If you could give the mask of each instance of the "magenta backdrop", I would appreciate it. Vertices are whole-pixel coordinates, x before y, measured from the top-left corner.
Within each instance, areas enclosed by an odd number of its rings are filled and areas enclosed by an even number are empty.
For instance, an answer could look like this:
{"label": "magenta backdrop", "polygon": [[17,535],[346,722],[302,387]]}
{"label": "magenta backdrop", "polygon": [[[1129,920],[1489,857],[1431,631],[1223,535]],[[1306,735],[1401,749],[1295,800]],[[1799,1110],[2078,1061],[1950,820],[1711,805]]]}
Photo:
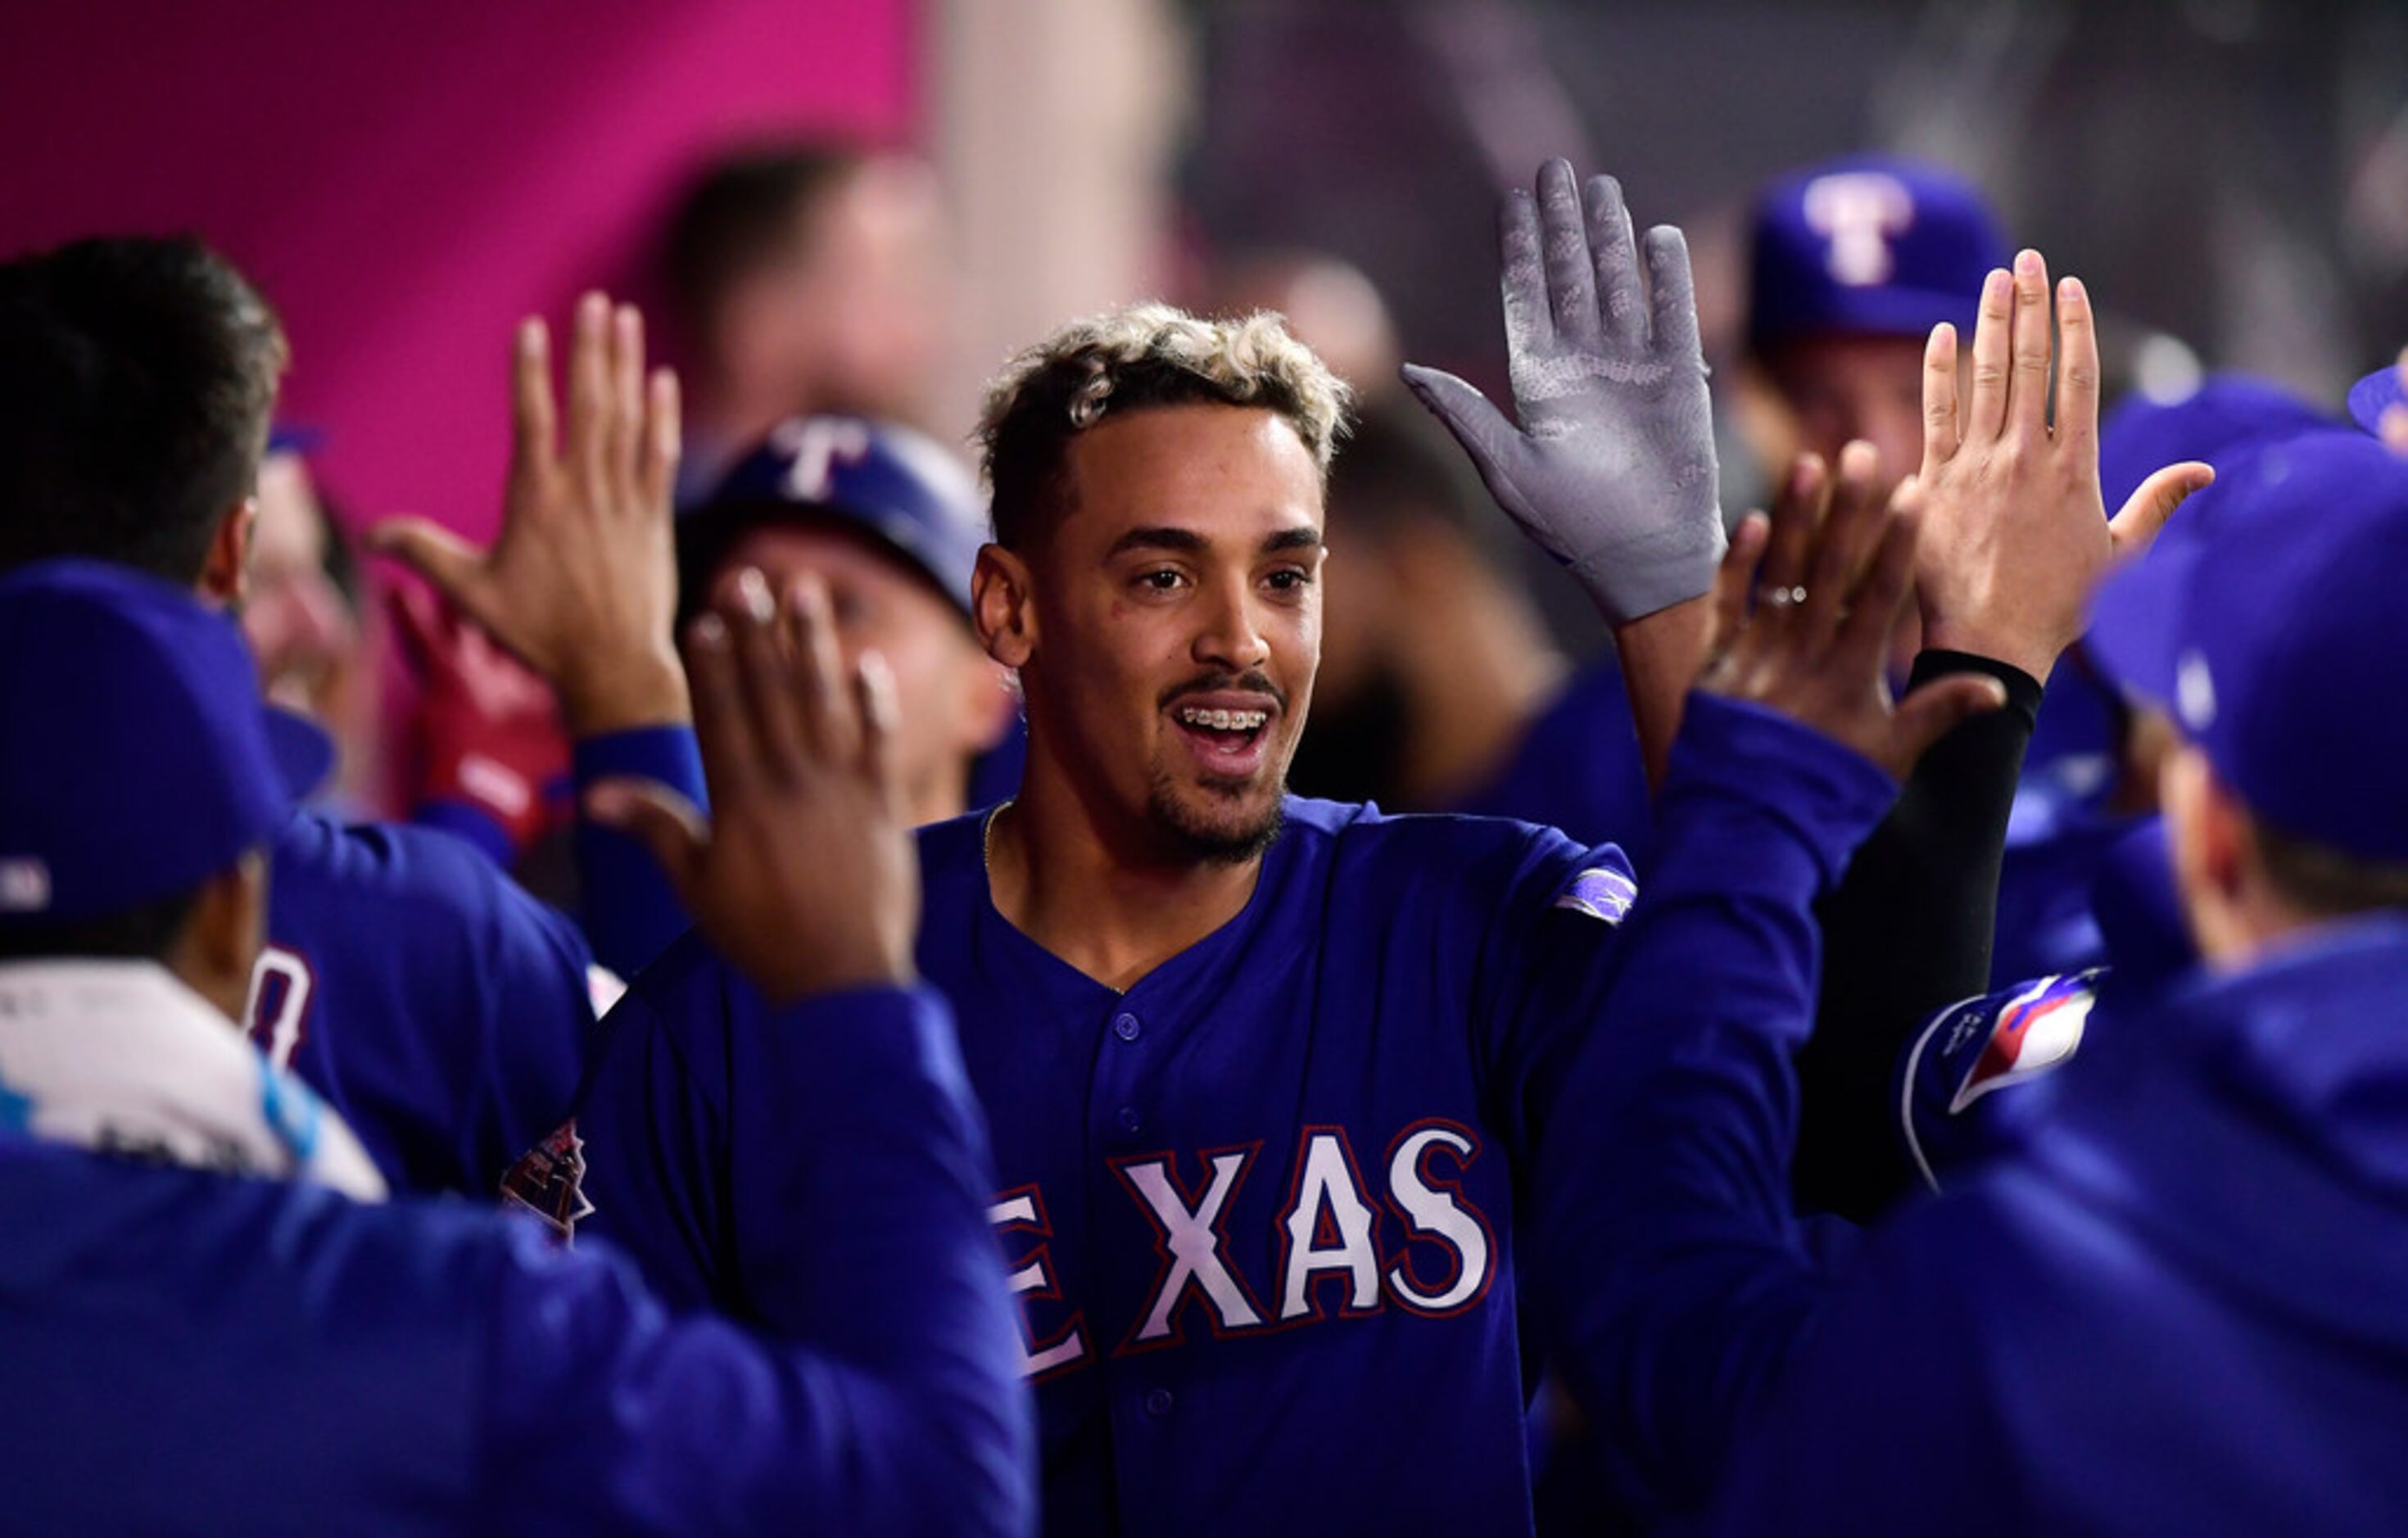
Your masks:
{"label": "magenta backdrop", "polygon": [[560,323],[580,287],[625,282],[673,186],[698,156],[731,138],[788,126],[900,137],[911,129],[914,48],[910,0],[214,0],[210,3],[16,6],[0,24],[0,252],[10,254],[83,234],[198,230],[251,273],[282,312],[295,350],[284,416],[326,429],[322,469],[357,515],[423,511],[480,537],[492,531],[507,451],[506,362],[514,320],[536,309]]}

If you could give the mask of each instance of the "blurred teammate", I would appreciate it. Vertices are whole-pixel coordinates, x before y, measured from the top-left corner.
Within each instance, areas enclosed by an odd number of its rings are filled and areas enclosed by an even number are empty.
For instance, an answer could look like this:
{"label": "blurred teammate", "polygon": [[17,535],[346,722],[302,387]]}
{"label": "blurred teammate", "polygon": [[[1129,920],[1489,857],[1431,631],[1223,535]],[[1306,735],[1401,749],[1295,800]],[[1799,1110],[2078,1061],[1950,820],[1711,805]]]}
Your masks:
{"label": "blurred teammate", "polygon": [[[0,734],[0,1221],[11,1237],[0,1250],[0,1499],[11,1529],[47,1532],[786,1531],[1017,1534],[1031,1517],[1025,1393],[1012,1381],[1014,1330],[984,1215],[988,1162],[941,1001],[909,983],[914,883],[877,689],[831,676],[812,681],[827,735],[776,759],[764,753],[806,691],[756,619],[731,613],[695,642],[705,753],[720,793],[718,838],[678,869],[687,897],[773,1016],[797,1122],[761,1172],[841,1260],[821,1267],[812,1312],[782,1338],[759,1339],[706,1317],[672,1318],[610,1255],[562,1255],[535,1229],[452,1203],[395,1202],[341,1116],[263,1058],[235,1030],[268,917],[270,860],[307,779],[277,760],[249,658],[232,624],[156,578],[92,562],[38,562],[0,577],[0,712],[45,729]],[[570,1145],[552,1166],[557,1199],[575,1202],[579,1164]]]}
{"label": "blurred teammate", "polygon": [[337,798],[351,806],[365,805],[373,794],[368,783],[374,765],[373,664],[361,618],[357,566],[344,536],[328,516],[308,467],[305,436],[277,430],[262,461],[248,597],[239,617],[260,669],[265,692],[273,704],[316,722],[337,744]]}
{"label": "blurred teammate", "polygon": [[1922,367],[1925,338],[1935,324],[1948,322],[1969,336],[1985,273],[2005,265],[2008,252],[1994,218],[1974,187],[1936,167],[1889,156],[1859,155],[1826,162],[1779,180],[1759,197],[1753,222],[1746,336],[1749,357],[1773,387],[1796,428],[1796,448],[1833,461],[1842,444],[1870,441],[1892,485],[1922,463]]}
{"label": "blurred teammate", "polygon": [[[273,850],[276,881],[249,1019],[254,1039],[279,1067],[289,1066],[345,1114],[392,1186],[490,1196],[502,1171],[566,1106],[581,1071],[593,1021],[585,947],[571,925],[513,887],[490,862],[456,839],[403,826],[350,824],[305,811],[283,826]],[[0,569],[59,555],[119,562],[193,590],[212,605],[239,610],[248,596],[259,473],[285,348],[272,311],[238,273],[194,239],[88,240],[0,266]],[[542,500],[554,522],[590,515],[596,498],[666,500],[675,453],[674,425],[645,405],[631,311],[615,352],[607,308],[595,301],[580,318],[575,435],[614,443],[607,484],[569,491],[550,462],[523,455],[512,504]],[[668,643],[669,597],[620,579],[584,584],[591,605],[564,627],[571,724],[593,738],[685,713],[683,679]],[[587,563],[609,557],[632,517],[616,515],[579,533]],[[555,581],[522,604],[531,621],[565,612],[580,588]],[[613,361],[635,375],[633,396],[606,383]]]}
{"label": "blurred teammate", "polygon": [[779,424],[796,415],[835,412],[918,422],[928,409],[927,393],[953,331],[953,302],[942,196],[932,166],[911,155],[832,146],[791,145],[735,153],[702,171],[673,215],[665,241],[665,275],[693,386],[687,453],[680,478],[681,508],[704,500],[730,467]]}
{"label": "blurred teammate", "polygon": [[[2156,810],[2158,765],[2173,738],[2164,723],[2130,710],[2078,644],[2055,674],[2038,720],[2017,797],[2001,876],[1993,975],[1998,987],[2097,967],[2108,958],[2093,886],[2116,860],[2114,849]],[[2276,441],[2336,425],[2335,420],[2273,383],[2243,375],[2216,374],[2176,401],[2130,396],[2105,416],[2100,427],[2100,476],[2107,506],[2118,506],[2160,467],[2181,461],[2202,462],[2222,473]],[[2185,539],[2192,523],[2186,513],[2176,537]]]}
{"label": "blurred teammate", "polygon": [[983,502],[969,476],[945,447],[904,425],[854,417],[791,418],[728,472],[709,502],[679,521],[680,586],[688,610],[748,568],[765,574],[774,591],[787,591],[805,574],[816,575],[829,590],[844,659],[875,649],[894,672],[900,707],[896,753],[914,823],[939,822],[967,811],[969,762],[999,740],[1015,714],[1004,672],[984,654],[971,624],[971,576],[987,528]]}
{"label": "blurred teammate", "polygon": [[[2362,437],[2323,433],[2281,445],[2233,476],[2228,524],[2211,539],[2172,547],[2109,578],[2089,639],[2107,673],[2165,712],[2183,736],[2162,772],[2162,795],[2183,912],[2206,970],[2069,1081],[2060,1114],[2014,1169],[1901,1218],[1836,1290],[1777,1245],[1788,1130],[1785,1052],[1806,1027],[1800,988],[1698,990],[1698,968],[1746,966],[1769,980],[1813,958],[1804,904],[1847,845],[1784,833],[1743,870],[1704,859],[1713,827],[1800,828],[1792,808],[1854,802],[1862,826],[1887,798],[1883,778],[1813,732],[1791,732],[1743,760],[1689,761],[1691,795],[1668,823],[1659,881],[1632,926],[1617,1004],[1659,1020],[1653,1048],[1612,1063],[1611,1096],[1661,1106],[1649,1135],[1626,1150],[1649,1174],[1598,1220],[1633,1226],[1631,1325],[1677,1298],[1681,1323],[1629,1339],[1645,1370],[1625,1385],[1630,1402],[1731,1448],[1713,1531],[2376,1531],[2408,1497],[2389,1431],[2408,1407],[2399,1349],[2408,1326],[2387,1280],[2402,1263],[2398,1014],[2408,982],[2408,830],[2388,783],[2408,704],[2408,666],[2387,586],[2408,552],[2408,469]],[[1864,740],[1843,713],[1783,707],[1844,743]],[[1866,647],[1839,669],[1861,688],[1879,669]],[[1693,1070],[1708,1034],[1719,1073]]]}

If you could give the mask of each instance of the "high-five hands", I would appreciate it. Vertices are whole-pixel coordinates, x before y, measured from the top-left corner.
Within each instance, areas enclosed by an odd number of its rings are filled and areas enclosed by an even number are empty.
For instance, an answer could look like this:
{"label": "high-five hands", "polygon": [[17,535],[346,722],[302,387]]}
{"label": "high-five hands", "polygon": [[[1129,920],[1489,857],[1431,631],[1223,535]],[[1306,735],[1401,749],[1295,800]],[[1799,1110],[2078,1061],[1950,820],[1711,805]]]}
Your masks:
{"label": "high-five hands", "polygon": [[[2020,252],[2014,272],[1992,271],[1984,288],[1973,342],[1971,395],[1959,404],[1956,335],[1950,325],[1936,326],[1927,346],[1924,374],[1925,446],[1918,482],[1925,503],[1916,574],[1926,646],[1970,653],[2009,663],[2044,683],[2061,651],[2078,638],[2095,587],[2114,562],[2146,550],[2182,501],[2214,479],[2211,467],[2191,461],[2160,468],[2141,485],[2112,522],[2105,516],[2099,470],[2100,363],[2093,311],[2081,280],[2067,277],[2057,291],[2057,358],[2052,371],[2048,271],[2039,252]],[[2055,424],[2048,419],[2051,379],[2056,384]]]}
{"label": "high-five hands", "polygon": [[1870,445],[1853,442],[1842,453],[1835,478],[1815,455],[1801,456],[1790,473],[1769,520],[1759,512],[1742,522],[1721,566],[1715,585],[1716,640],[1698,688],[1774,710],[1849,747],[1902,779],[1931,744],[1965,718],[2003,705],[2006,692],[1995,679],[1968,673],[1938,678],[1893,707],[1885,675],[1889,636],[1914,588],[1921,494],[1910,483],[1885,509],[1875,485],[1877,459]]}
{"label": "high-five hands", "polygon": [[572,733],[580,737],[685,720],[688,696],[671,640],[677,597],[672,496],[680,447],[679,388],[670,370],[646,371],[642,323],[638,311],[595,293],[580,301],[569,364],[566,441],[559,442],[548,331],[538,318],[522,323],[514,343],[513,446],[501,535],[490,552],[480,552],[440,526],[421,519],[393,520],[371,532],[373,548],[396,556],[424,576],[463,613],[555,685]]}
{"label": "high-five hands", "polygon": [[1518,430],[1474,388],[1453,374],[1408,364],[1402,378],[1468,451],[1492,495],[1528,537],[1573,570],[1610,623],[1619,626],[1709,592],[1723,542],[1710,404],[1684,237],[1671,225],[1649,229],[1641,250],[1616,180],[1591,178],[1584,195],[1569,163],[1555,159],[1540,170],[1537,199],[1518,188],[1507,194],[1501,211],[1502,295]]}
{"label": "high-five hands", "polygon": [[891,673],[878,653],[864,653],[849,678],[842,668],[828,595],[817,577],[805,577],[776,605],[761,574],[748,568],[687,631],[684,652],[692,682],[694,715],[712,810],[708,821],[681,797],[647,781],[605,780],[586,795],[587,814],[645,842],[711,943],[775,1004],[845,987],[906,983],[911,979],[919,905],[918,870],[904,796],[891,754],[896,712]]}

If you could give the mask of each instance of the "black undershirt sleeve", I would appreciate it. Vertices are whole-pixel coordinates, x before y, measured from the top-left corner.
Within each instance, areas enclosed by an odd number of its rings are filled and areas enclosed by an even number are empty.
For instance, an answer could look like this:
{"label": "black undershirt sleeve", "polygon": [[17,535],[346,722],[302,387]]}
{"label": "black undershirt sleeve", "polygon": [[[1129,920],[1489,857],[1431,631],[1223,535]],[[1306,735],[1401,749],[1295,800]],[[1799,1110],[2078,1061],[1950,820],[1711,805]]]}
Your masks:
{"label": "black undershirt sleeve", "polygon": [[1909,690],[1951,674],[1973,671],[1998,678],[2009,692],[2006,707],[1962,723],[1923,756],[1891,813],[1858,850],[1840,885],[1823,900],[1824,970],[1815,1032],[1798,1058],[1802,1113],[1794,1177],[1799,1208],[1868,1222],[1910,1187],[1911,1178],[1891,1104],[1895,1065],[1917,1028],[1946,1005],[1988,991],[1991,947],[2005,833],[2019,774],[2043,692],[2036,679],[2008,665],[1969,654],[1926,650],[1914,661]]}

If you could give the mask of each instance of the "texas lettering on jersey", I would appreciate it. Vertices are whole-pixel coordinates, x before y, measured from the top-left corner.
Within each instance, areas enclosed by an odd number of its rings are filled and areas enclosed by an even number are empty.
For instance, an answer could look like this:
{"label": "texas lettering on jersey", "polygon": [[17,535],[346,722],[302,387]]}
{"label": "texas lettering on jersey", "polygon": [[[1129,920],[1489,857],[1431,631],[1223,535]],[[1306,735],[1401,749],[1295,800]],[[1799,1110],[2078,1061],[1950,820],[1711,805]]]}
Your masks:
{"label": "texas lettering on jersey", "polygon": [[1398,1132],[1368,1184],[1345,1128],[1307,1125],[1296,1143],[1285,1193],[1262,1238],[1274,1260],[1268,1272],[1250,1276],[1233,1254],[1229,1227],[1238,1196],[1265,1155],[1260,1142],[1183,1155],[1165,1150],[1111,1160],[1116,1183],[1154,1230],[1156,1272],[1142,1306],[1127,1320],[1095,1320],[1064,1292],[1051,1250],[1052,1228],[1039,1185],[1024,1185],[1000,1193],[988,1211],[1006,1249],[1010,1283],[1028,1320],[1023,1371],[1033,1379],[1044,1380],[1091,1362],[1104,1348],[1121,1356],[1183,1344],[1198,1317],[1213,1339],[1283,1330],[1325,1319],[1375,1315],[1393,1305],[1411,1314],[1443,1318],[1477,1305],[1494,1276],[1496,1249],[1490,1221],[1464,1196],[1463,1176],[1483,1151],[1476,1133],[1452,1120],[1428,1117]]}

